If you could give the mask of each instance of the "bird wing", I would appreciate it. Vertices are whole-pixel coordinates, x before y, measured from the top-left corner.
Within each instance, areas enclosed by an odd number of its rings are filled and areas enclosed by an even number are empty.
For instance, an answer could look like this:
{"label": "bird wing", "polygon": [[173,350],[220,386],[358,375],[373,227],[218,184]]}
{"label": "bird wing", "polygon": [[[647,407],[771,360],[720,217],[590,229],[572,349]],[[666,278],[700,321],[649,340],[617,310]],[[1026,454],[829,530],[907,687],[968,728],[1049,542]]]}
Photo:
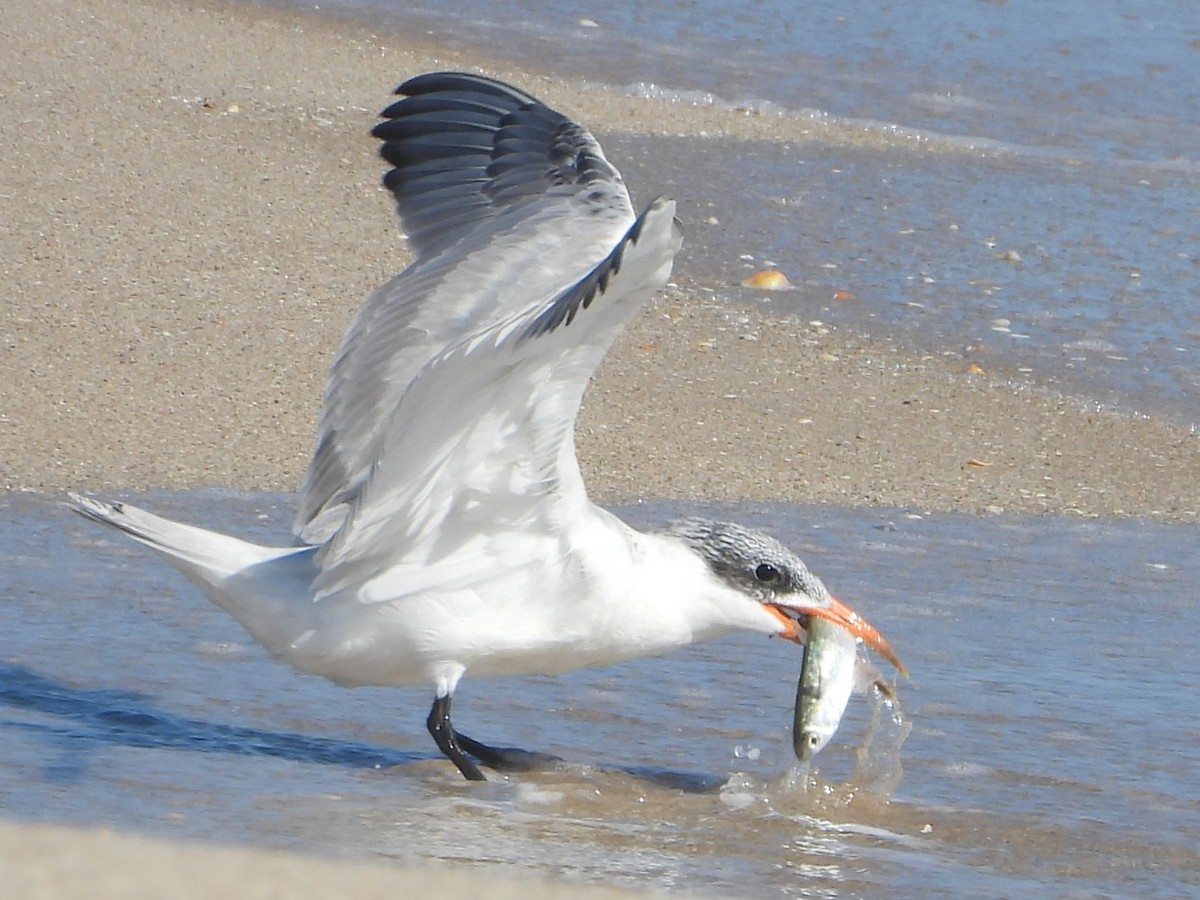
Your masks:
{"label": "bird wing", "polygon": [[395,425],[414,414],[399,408],[412,383],[456,342],[551,302],[600,266],[635,222],[633,208],[620,175],[587,130],[517,89],[484,77],[459,73],[432,73],[409,80],[396,90],[405,97],[388,108],[372,134],[382,139],[381,155],[394,166],[383,180],[395,198],[401,223],[416,259],[409,268],[373,293],[351,326],[336,357],[326,389],[315,450],[302,490],[294,531],[303,542],[320,545],[338,531],[383,457]]}
{"label": "bird wing", "polygon": [[453,561],[453,578],[462,579],[471,565],[498,567],[500,560],[476,550],[528,532],[545,533],[580,513],[588,501],[575,453],[574,424],[587,383],[623,325],[667,279],[682,238],[671,201],[659,199],[649,206],[603,260],[582,277],[553,293],[532,298],[522,309],[450,343],[420,370],[388,421],[379,454],[343,525],[319,554],[318,593],[353,589],[361,600],[387,600],[432,576],[439,561]]}
{"label": "bird wing", "polygon": [[318,594],[349,592],[363,601],[390,599],[426,584],[460,583],[497,562],[493,549],[532,530],[549,533],[588,502],[574,449],[574,423],[587,382],[624,324],[667,279],[682,239],[673,202],[659,198],[635,218],[621,179],[587,131],[520,92],[477,76],[440,74],[408,81],[376,132],[384,139],[383,154],[396,166],[384,181],[396,196],[401,219],[418,251],[414,265],[374,294],[348,332],[327,389],[318,447],[304,491],[297,529],[303,540],[320,544]]}

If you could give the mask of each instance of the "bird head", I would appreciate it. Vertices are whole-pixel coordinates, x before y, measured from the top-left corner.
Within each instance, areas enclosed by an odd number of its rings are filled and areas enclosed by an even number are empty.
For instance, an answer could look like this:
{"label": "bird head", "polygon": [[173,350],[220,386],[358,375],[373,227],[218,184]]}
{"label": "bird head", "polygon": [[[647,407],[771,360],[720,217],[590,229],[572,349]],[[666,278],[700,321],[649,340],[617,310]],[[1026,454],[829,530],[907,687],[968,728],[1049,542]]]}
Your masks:
{"label": "bird head", "polygon": [[834,622],[876,650],[907,677],[906,669],[882,634],[861,615],[832,595],[797,555],[769,534],[734,523],[719,522],[696,516],[672,521],[664,531],[676,537],[701,556],[716,577],[764,606],[780,623],[779,636],[803,644],[809,617],[816,616]]}

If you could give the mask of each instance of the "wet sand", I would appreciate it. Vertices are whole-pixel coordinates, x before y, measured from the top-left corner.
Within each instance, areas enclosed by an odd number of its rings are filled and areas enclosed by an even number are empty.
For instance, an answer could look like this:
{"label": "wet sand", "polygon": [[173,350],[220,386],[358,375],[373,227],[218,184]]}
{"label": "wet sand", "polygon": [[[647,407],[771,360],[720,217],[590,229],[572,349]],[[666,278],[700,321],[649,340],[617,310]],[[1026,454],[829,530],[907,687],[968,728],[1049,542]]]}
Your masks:
{"label": "wet sand", "polygon": [[486,896],[500,900],[618,900],[648,895],[629,891],[578,884],[555,884],[539,879],[523,879],[489,876],[485,884],[474,874],[427,867],[402,868],[381,863],[338,860],[273,851],[231,847],[193,845],[115,833],[109,830],[0,822],[0,869],[4,874],[6,896],[35,900],[61,900],[73,897],[109,900],[235,897],[246,900],[288,897],[343,898],[390,900],[405,896],[448,897]]}
{"label": "wet sand", "polygon": [[[81,10],[22,1],[12,8],[0,68],[9,87],[0,188],[8,211],[3,230],[3,380],[0,384],[0,486],[23,490],[175,488],[214,485],[251,489],[295,489],[307,462],[324,376],[345,326],[366,295],[406,262],[368,129],[393,84],[418,71],[480,63],[344,24],[257,10],[151,2],[108,2]],[[942,510],[1149,516],[1190,521],[1200,507],[1200,443],[1172,424],[1093,408],[1014,381],[1005,371],[974,372],[957,356],[917,358],[844,335],[731,307],[692,286],[656,301],[602,367],[580,417],[579,448],[593,491],[601,501],[622,502],[643,496],[873,504]],[[588,122],[623,128],[842,142],[868,139],[844,128],[672,106],[668,108],[555,83],[534,74],[494,70]]]}
{"label": "wet sand", "polygon": [[[267,10],[112,0],[76,5],[13,0],[0,39],[0,76],[6,109],[0,187],[5,212],[0,221],[0,487],[18,490],[180,488],[214,485],[251,489],[295,489],[306,463],[325,373],[344,328],[366,294],[406,262],[368,130],[390,87],[417,71],[487,65],[357,26],[296,18]],[[958,356],[919,358],[817,328],[716,302],[694,285],[657,299],[607,360],[587,399],[578,434],[580,454],[597,498],[614,503],[647,497],[877,504],[931,510],[1145,516],[1193,521],[1200,506],[1200,453],[1196,439],[1170,423],[1093,409],[1015,381],[1004,371],[971,372]],[[90,896],[128,896],[129,871],[159,879],[165,896],[199,896],[191,876],[222,869],[233,884],[260,864],[321,896],[325,863],[264,854],[252,866],[233,850],[184,850],[97,834],[0,825],[0,860],[25,867],[31,896],[59,896],[86,877]],[[849,130],[632,101],[523,73],[491,68],[589,124],[621,129],[838,142],[876,140]],[[395,871],[350,866],[372,885],[403,877]],[[223,852],[241,862],[212,865]]]}

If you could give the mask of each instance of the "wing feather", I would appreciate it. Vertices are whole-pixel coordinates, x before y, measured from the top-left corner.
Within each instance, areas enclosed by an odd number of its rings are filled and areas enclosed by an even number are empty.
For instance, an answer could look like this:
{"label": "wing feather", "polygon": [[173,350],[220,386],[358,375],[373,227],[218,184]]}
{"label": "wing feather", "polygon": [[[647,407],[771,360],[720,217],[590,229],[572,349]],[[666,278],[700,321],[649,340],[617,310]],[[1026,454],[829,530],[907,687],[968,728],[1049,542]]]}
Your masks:
{"label": "wing feather", "polygon": [[534,299],[517,312],[474,331],[449,344],[419,372],[389,423],[381,454],[343,526],[317,556],[322,570],[316,585],[321,594],[349,591],[363,601],[394,599],[404,572],[416,572],[458,552],[482,532],[492,536],[550,524],[588,502],[575,454],[573,436],[576,415],[588,380],[622,327],[668,277],[681,237],[672,201],[658,199],[638,218],[609,254],[590,271],[549,296]]}
{"label": "wing feather", "polygon": [[382,141],[380,153],[393,167],[384,177],[416,259],[409,268],[372,294],[351,326],[336,357],[327,385],[314,454],[302,490],[295,531],[302,542],[323,543],[338,530],[386,451],[385,445],[408,388],[431,362],[467,334],[481,333],[574,285],[609,255],[636,218],[622,179],[588,131],[520,90],[483,77],[464,73],[435,73],[408,80],[396,90],[403,98],[388,107],[374,133]]}

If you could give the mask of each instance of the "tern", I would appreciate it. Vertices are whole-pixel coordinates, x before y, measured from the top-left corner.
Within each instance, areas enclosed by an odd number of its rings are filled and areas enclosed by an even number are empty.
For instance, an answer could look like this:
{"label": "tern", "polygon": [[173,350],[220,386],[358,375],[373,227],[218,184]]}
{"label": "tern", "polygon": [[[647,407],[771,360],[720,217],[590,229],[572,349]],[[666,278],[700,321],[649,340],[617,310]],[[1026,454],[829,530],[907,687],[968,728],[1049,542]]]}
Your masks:
{"label": "tern", "polygon": [[406,80],[372,132],[390,169],[384,178],[415,259],[407,269],[372,294],[351,325],[333,364],[290,546],[265,546],[163,518],[131,505],[70,495],[75,511],[128,534],[164,557],[283,663],[346,686],[428,684],[435,694],[426,725],[441,752],[470,780],[484,780],[479,764],[498,770],[526,768],[545,756],[476,742],[451,726],[451,700],[461,677],[559,673],[656,654],[741,629],[802,643],[809,616],[835,621],[904,670],[885,638],[859,614],[833,597],[795,554],[770,535],[735,524],[686,517],[652,533],[635,530],[589,500],[575,454],[574,423],[589,379],[624,325],[668,279],[683,237],[673,201],[659,197],[637,216],[622,178],[588,130],[511,85],[473,74],[440,72]]}

